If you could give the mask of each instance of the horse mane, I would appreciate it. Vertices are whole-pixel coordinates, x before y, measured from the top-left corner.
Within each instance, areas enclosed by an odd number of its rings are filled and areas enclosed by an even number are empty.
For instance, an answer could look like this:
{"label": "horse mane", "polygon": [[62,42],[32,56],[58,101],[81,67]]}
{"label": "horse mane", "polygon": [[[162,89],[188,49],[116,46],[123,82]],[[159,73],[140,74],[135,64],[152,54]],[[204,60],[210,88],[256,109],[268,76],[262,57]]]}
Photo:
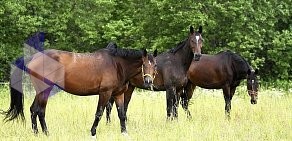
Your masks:
{"label": "horse mane", "polygon": [[106,49],[109,51],[109,52],[111,55],[121,57],[137,58],[143,57],[142,56],[142,52],[141,50],[129,49],[117,48],[119,47],[115,44],[117,43],[111,42],[107,45]]}
{"label": "horse mane", "polygon": [[187,41],[187,40],[188,39],[184,40],[178,43],[177,46],[169,50],[170,53],[175,53],[179,50],[184,47]]}
{"label": "horse mane", "polygon": [[229,50],[228,50],[224,52],[226,55],[230,56],[233,61],[232,63],[234,72],[236,73],[236,78],[240,79],[245,78],[247,73],[248,69],[251,69],[251,67],[247,61],[241,56],[238,54],[234,53]]}

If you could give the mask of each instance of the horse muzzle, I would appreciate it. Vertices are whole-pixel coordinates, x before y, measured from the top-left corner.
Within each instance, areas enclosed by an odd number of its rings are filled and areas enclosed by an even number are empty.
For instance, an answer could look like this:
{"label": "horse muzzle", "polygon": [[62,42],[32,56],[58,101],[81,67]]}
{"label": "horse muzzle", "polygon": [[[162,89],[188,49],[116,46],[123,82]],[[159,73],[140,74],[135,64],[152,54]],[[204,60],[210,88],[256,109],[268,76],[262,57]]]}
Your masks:
{"label": "horse muzzle", "polygon": [[257,100],[251,99],[251,104],[257,104]]}
{"label": "horse muzzle", "polygon": [[195,61],[199,61],[201,56],[202,56],[202,55],[198,53],[194,53],[194,59]]}
{"label": "horse muzzle", "polygon": [[149,76],[145,76],[144,79],[144,84],[146,88],[151,88],[153,84],[153,78]]}
{"label": "horse muzzle", "polygon": [[251,104],[257,104],[258,95],[257,91],[249,90],[248,89],[248,94],[249,94],[251,98],[250,102],[251,100]]}

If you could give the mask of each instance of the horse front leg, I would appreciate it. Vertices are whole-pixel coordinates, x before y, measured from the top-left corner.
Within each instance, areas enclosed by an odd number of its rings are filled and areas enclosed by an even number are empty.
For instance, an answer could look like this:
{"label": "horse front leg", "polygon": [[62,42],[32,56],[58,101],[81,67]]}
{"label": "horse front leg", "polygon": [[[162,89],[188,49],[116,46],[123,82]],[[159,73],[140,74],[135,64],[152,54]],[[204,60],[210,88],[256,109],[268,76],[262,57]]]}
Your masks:
{"label": "horse front leg", "polygon": [[109,101],[106,106],[106,115],[107,123],[110,123],[111,121],[111,117],[110,116],[114,101],[114,99],[112,96],[109,100]]}
{"label": "horse front leg", "polygon": [[125,120],[126,122],[126,117],[124,103],[124,94],[122,94],[114,96],[114,98],[116,105],[117,110],[119,119],[120,119],[121,133],[123,134],[127,134],[126,125]]}
{"label": "horse front leg", "polygon": [[231,118],[230,115],[231,105],[231,101],[232,97],[230,93],[230,86],[225,86],[223,89],[224,98],[225,102],[225,115],[228,120],[232,119]]}
{"label": "horse front leg", "polygon": [[124,93],[124,107],[126,122],[128,120],[127,115],[128,106],[132,96],[133,92],[135,88],[135,87],[130,84],[129,83],[127,91]]}
{"label": "horse front leg", "polygon": [[177,104],[177,96],[175,92],[175,87],[170,87],[166,89],[166,97],[167,103],[166,101],[167,105],[167,119],[171,119],[171,120],[175,117],[177,117],[177,110],[176,112],[177,107],[176,102]]}

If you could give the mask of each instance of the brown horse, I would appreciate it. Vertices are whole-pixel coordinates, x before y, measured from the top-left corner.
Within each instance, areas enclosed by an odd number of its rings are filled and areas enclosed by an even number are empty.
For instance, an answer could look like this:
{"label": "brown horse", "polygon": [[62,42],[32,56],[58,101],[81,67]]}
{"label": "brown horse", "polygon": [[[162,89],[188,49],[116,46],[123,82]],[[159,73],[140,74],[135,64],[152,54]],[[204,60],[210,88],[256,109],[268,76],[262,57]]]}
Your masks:
{"label": "brown horse", "polygon": [[[33,55],[26,68],[23,58],[18,60],[16,65],[21,67],[12,73],[12,77],[22,77],[23,70],[27,71],[31,78],[31,81],[36,91],[35,99],[30,108],[31,114],[32,128],[34,133],[38,133],[37,123],[36,119],[38,115],[42,130],[46,134],[48,134],[47,126],[45,120],[45,112],[48,98],[53,87],[56,86],[71,94],[80,96],[99,95],[99,99],[94,122],[91,129],[91,135],[96,136],[96,128],[102,116],[105,106],[108,102],[109,98],[113,97],[116,104],[121,126],[121,132],[126,133],[124,105],[124,92],[127,90],[128,82],[131,78],[141,73],[143,64],[143,76],[151,71],[148,67],[150,63],[154,63],[154,58],[152,55],[148,55],[146,50],[143,51],[117,48],[115,44],[109,44],[109,46],[114,46],[105,49],[101,49],[93,53],[76,53],[58,50],[46,50]],[[19,84],[20,89],[15,89],[10,82],[11,96],[11,102],[9,110],[5,114],[5,119],[9,121],[10,120],[16,119],[20,116],[24,120],[23,107],[23,95],[21,83]],[[15,78],[10,79],[15,81]]]}
{"label": "brown horse", "polygon": [[[167,117],[170,118],[172,116],[177,119],[177,114],[178,98],[182,91],[182,88],[186,86],[188,80],[187,77],[187,71],[195,55],[195,60],[199,60],[201,52],[202,45],[203,39],[201,35],[202,33],[202,27],[200,26],[198,31],[194,31],[193,27],[191,25],[190,29],[190,33],[188,38],[180,43],[174,48],[167,52],[161,54],[156,57],[157,67],[155,63],[156,72],[151,74],[154,79],[153,86],[153,91],[166,91],[167,107]],[[125,102],[125,112],[127,112],[128,105],[131,99],[132,94],[135,88],[136,87],[144,89],[149,89],[143,84],[143,80],[140,73],[138,75],[130,79],[130,83],[128,89],[124,94]],[[106,108],[107,112],[107,122],[110,122],[110,113],[115,99],[111,98]]]}
{"label": "brown horse", "polygon": [[251,98],[251,104],[257,104],[258,86],[258,81],[256,76],[259,70],[253,70],[246,60],[240,56],[230,51],[225,51],[214,55],[205,55],[205,54],[201,56],[200,61],[193,61],[189,69],[188,73],[188,77],[191,83],[187,83],[186,92],[181,96],[182,100],[181,104],[185,111],[189,113],[188,106],[188,102],[191,97],[196,86],[203,88],[210,89],[223,89],[223,91],[225,102],[225,112],[228,119],[230,118],[231,102],[233,96],[237,87],[243,79],[247,79],[247,85],[248,93]]}

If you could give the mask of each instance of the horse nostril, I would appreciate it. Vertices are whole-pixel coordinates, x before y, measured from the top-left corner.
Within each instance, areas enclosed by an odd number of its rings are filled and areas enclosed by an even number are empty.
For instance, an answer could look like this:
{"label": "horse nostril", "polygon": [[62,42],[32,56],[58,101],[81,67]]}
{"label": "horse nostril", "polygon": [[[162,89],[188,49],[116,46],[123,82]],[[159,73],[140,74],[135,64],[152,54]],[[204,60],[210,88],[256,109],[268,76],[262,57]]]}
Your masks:
{"label": "horse nostril", "polygon": [[199,53],[194,53],[194,59],[195,61],[199,61],[201,56],[201,54]]}
{"label": "horse nostril", "polygon": [[152,79],[151,78],[147,76],[146,78],[145,76],[145,83],[147,84],[151,84],[152,83]]}

